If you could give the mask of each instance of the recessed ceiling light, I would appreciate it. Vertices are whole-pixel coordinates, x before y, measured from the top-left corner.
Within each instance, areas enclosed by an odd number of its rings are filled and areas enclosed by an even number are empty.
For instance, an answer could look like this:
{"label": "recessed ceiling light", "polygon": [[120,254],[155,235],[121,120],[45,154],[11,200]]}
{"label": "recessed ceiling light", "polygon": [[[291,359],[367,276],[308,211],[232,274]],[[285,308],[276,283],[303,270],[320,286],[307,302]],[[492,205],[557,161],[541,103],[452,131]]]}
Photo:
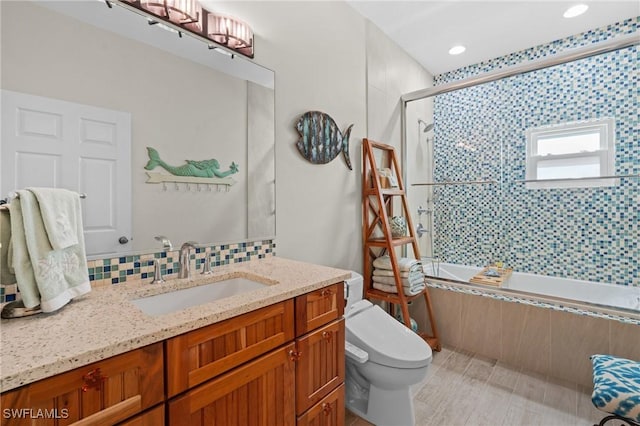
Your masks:
{"label": "recessed ceiling light", "polygon": [[568,18],[572,18],[580,15],[586,12],[589,7],[588,5],[584,4],[579,4],[573,6],[569,8],[564,12],[563,17]]}
{"label": "recessed ceiling light", "polygon": [[461,45],[457,45],[453,47],[447,52],[451,55],[457,55],[462,53],[467,49],[463,46]]}

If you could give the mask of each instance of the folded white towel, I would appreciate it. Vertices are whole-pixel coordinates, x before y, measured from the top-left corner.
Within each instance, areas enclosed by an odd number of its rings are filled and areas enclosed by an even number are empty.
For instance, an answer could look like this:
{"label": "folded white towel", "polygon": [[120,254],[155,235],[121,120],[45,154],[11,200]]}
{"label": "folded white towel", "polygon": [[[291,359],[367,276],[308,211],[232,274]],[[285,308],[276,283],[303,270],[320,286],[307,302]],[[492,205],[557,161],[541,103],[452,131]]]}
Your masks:
{"label": "folded white towel", "polygon": [[[52,312],[62,307],[73,298],[89,292],[91,288],[88,276],[79,200],[79,196],[75,194],[77,212],[72,215],[77,219],[75,232],[78,238],[78,244],[57,251],[52,247],[36,197],[30,190],[19,190],[19,197],[12,201],[11,206],[13,263],[19,288],[26,307],[33,307],[39,304],[43,312]],[[20,212],[20,219],[16,218],[16,212]]]}
{"label": "folded white towel", "polygon": [[[412,287],[416,285],[424,285],[424,276],[412,278],[402,278],[402,285],[405,287]],[[395,278],[390,277],[373,276],[373,282],[388,285],[395,285]]]}
{"label": "folded white towel", "polygon": [[[422,284],[422,285],[410,287],[403,287],[404,294],[408,296],[413,296],[420,293],[425,289],[426,285]],[[387,285],[375,282],[373,282],[373,288],[389,293],[397,293],[397,287],[394,285]]]}
{"label": "folded white towel", "polygon": [[[398,266],[401,271],[410,271],[412,267],[416,267],[414,265],[420,264],[419,260],[410,258],[402,257],[398,259]],[[392,270],[390,256],[386,255],[376,258],[373,263],[374,268]]]}
{"label": "folded white towel", "polygon": [[78,216],[80,212],[79,195],[75,192],[64,189],[52,188],[26,188],[36,196],[44,225],[51,247],[55,250],[60,250],[79,244],[78,231],[78,221],[82,220]]}
{"label": "folded white towel", "polygon": [[[391,270],[375,268],[373,272],[373,276],[378,276],[393,277],[394,275],[393,271]],[[400,277],[405,278],[409,277],[410,272],[408,271],[401,271],[400,273]]]}

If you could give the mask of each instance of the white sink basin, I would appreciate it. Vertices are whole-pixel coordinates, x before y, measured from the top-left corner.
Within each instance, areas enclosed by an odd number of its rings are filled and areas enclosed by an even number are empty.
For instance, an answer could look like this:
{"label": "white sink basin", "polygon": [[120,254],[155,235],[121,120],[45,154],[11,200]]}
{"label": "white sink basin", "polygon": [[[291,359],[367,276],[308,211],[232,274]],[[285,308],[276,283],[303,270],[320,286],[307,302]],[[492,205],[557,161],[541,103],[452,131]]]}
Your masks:
{"label": "white sink basin", "polygon": [[132,303],[145,313],[149,315],[161,315],[181,310],[187,308],[211,302],[266,287],[268,284],[258,282],[245,278],[232,278],[213,283],[141,298],[131,300]]}

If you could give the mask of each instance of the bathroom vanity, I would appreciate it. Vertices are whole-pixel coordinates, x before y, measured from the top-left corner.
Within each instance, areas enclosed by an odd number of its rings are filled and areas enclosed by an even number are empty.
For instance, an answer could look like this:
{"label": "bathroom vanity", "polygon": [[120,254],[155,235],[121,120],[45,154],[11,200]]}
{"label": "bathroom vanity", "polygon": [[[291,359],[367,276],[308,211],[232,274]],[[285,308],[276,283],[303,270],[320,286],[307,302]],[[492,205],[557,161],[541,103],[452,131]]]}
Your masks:
{"label": "bathroom vanity", "polygon": [[[89,425],[121,424],[128,425],[254,424],[277,425],[344,423],[344,279],[350,275],[345,271],[274,258],[220,267],[213,277],[196,280],[175,280],[158,289],[142,283],[131,288],[96,291],[64,308],[61,312],[45,317],[3,322],[3,341],[6,327],[9,334],[25,331],[23,342],[5,343],[2,349],[2,425],[35,424],[29,419],[19,419],[16,412],[7,418],[6,409],[30,409],[29,416],[53,414],[60,424]],[[154,317],[142,313],[129,301],[134,298],[243,275],[271,284],[261,289],[172,313]],[[36,344],[45,334],[60,333],[57,338],[79,344],[78,333],[66,328],[75,325],[80,331],[102,333],[102,337],[87,338],[84,347],[65,347],[65,341],[59,342],[61,351]],[[95,323],[119,304],[114,315],[129,315],[129,330],[112,330],[109,322]],[[105,306],[90,319],[82,317],[87,309],[99,309],[100,299]],[[12,359],[20,365],[9,364]]]}

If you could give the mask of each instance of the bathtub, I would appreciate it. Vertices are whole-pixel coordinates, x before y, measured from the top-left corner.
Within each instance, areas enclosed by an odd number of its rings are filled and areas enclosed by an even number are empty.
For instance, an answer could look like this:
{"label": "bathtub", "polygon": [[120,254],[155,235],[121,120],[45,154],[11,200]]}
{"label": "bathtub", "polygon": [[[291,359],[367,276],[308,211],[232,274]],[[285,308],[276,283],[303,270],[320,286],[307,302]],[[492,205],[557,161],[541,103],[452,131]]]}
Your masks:
{"label": "bathtub", "polygon": [[[515,272],[503,287],[467,283],[482,268],[443,263],[432,263],[430,259],[423,259],[424,268],[433,312],[440,341],[443,345],[463,349],[517,368],[564,380],[589,388],[593,385],[590,356],[599,353],[606,353],[628,359],[640,359],[640,345],[636,344],[640,335],[640,288],[590,282]],[[430,330],[430,319],[421,300],[417,300],[412,307],[412,315],[420,327]]]}
{"label": "bathtub", "polygon": [[[588,304],[615,308],[630,311],[640,312],[640,287],[616,285],[533,274],[529,273],[514,272],[507,282],[500,287],[501,290],[506,290],[520,293],[524,293],[528,296],[537,295],[577,302],[583,302]],[[425,275],[449,280],[467,282],[483,268],[454,264],[432,262],[428,260],[423,260]]]}

